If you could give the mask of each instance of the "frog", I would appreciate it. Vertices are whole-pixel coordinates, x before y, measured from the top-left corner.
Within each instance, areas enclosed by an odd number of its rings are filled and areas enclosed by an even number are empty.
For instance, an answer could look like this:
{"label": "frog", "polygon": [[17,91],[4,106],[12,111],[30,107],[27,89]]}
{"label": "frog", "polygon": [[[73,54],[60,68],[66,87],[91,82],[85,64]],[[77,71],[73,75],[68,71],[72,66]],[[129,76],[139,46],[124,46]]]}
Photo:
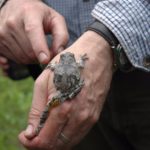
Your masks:
{"label": "frog", "polygon": [[57,62],[53,63],[51,62],[47,65],[46,69],[50,69],[54,74],[53,81],[54,84],[56,89],[56,93],[48,102],[45,108],[40,117],[40,120],[38,125],[36,129],[36,135],[38,135],[40,131],[43,127],[46,120],[48,116],[50,109],[59,105],[65,101],[66,100],[70,100],[74,98],[81,90],[84,85],[84,79],[81,78],[81,68],[82,70],[85,66],[85,61],[88,59],[87,54],[84,54],[80,56],[79,60],[76,60],[74,54],[70,52],[66,52],[61,54],[60,55],[60,59],[58,63]]}
{"label": "frog", "polygon": [[81,90],[84,84],[84,80],[82,78],[81,80],[81,75],[80,70],[84,68],[85,64],[85,61],[88,59],[87,54],[83,54],[82,57],[81,55],[78,61],[76,61],[74,54],[70,52],[67,52],[62,54],[61,53],[59,63],[55,62],[56,63],[51,63],[46,67],[50,69],[54,72],[54,75],[53,82],[57,91],[57,95],[56,97],[61,100],[61,102],[65,101],[67,99],[71,99],[77,95]]}

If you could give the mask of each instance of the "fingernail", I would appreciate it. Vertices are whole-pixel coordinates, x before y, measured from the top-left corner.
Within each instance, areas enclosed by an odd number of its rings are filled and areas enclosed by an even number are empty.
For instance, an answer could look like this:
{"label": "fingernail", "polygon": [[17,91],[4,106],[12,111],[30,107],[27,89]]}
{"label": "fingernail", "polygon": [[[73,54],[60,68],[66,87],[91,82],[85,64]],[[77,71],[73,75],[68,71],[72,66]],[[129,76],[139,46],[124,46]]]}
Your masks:
{"label": "fingernail", "polygon": [[28,125],[28,126],[25,131],[25,136],[27,137],[31,137],[33,133],[33,126],[32,125]]}
{"label": "fingernail", "polygon": [[39,61],[42,63],[46,61],[47,61],[48,57],[44,52],[41,52],[38,57]]}

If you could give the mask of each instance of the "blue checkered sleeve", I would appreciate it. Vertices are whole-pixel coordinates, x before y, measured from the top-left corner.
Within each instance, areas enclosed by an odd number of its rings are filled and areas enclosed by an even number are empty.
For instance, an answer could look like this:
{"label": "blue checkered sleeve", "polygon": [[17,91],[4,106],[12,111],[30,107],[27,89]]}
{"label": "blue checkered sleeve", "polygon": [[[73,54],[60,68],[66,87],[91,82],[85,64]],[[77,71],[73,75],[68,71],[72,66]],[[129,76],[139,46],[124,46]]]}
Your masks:
{"label": "blue checkered sleeve", "polygon": [[150,71],[150,4],[149,0],[104,0],[102,1],[101,1],[97,4],[92,12],[92,16],[100,21],[108,27],[114,34],[117,38],[124,49],[125,52],[130,61],[134,67],[147,71]]}

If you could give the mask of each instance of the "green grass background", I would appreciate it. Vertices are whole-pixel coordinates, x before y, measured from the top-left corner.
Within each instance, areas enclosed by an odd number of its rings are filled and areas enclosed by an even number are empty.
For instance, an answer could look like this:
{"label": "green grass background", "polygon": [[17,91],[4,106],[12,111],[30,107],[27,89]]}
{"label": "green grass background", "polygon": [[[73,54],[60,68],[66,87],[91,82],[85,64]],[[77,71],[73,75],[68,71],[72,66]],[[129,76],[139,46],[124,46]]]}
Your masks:
{"label": "green grass background", "polygon": [[0,150],[24,150],[24,149],[21,145],[18,140],[18,135],[20,131],[26,128],[27,122],[28,113],[30,109],[32,99],[32,95],[34,80],[33,82],[32,78],[28,78],[20,81],[13,81],[1,75],[1,72],[0,74]]}

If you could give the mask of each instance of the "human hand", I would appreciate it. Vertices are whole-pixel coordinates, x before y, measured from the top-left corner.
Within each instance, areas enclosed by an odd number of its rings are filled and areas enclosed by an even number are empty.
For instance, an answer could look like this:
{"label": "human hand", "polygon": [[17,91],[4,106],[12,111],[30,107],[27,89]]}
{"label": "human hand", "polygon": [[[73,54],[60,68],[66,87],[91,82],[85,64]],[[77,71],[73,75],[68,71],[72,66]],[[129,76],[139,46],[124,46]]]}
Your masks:
{"label": "human hand", "polygon": [[[80,142],[82,138],[86,135],[99,118],[101,110],[109,88],[111,80],[113,69],[113,62],[112,53],[109,44],[101,37],[96,33],[92,31],[87,31],[70,47],[63,52],[68,51],[74,53],[77,60],[81,55],[86,53],[89,59],[85,62],[85,68],[82,70],[81,75],[85,82],[85,84],[80,93],[76,97],[69,101],[66,101],[62,104],[56,107],[51,110],[48,118],[43,128],[37,137],[35,134],[35,129],[38,124],[40,115],[42,111],[43,111],[48,99],[50,99],[56,92],[55,88],[53,84],[53,74],[50,70],[46,69],[40,76],[36,81],[34,90],[33,101],[31,111],[29,115],[29,124],[28,128],[19,135],[19,139],[24,146],[29,149],[44,150],[65,150],[69,149]],[[62,132],[70,141],[69,143],[65,144],[63,140],[59,137]],[[54,62],[58,62],[60,54],[51,61]]]}
{"label": "human hand", "polygon": [[[10,0],[4,5],[0,11],[0,54],[1,54],[6,57],[19,63],[32,63],[32,62],[37,60],[38,59],[40,63],[44,63],[45,64],[49,62],[52,57],[56,54],[58,50],[65,46],[68,40],[68,34],[64,18],[58,13],[56,11],[49,7],[39,0]],[[53,39],[50,51],[49,50],[45,36],[45,34],[49,34],[47,33],[51,33]]]}
{"label": "human hand", "polygon": [[9,67],[8,59],[6,57],[2,56],[0,56],[0,67],[2,71],[2,74],[5,76],[9,75],[7,73],[7,71]]}

